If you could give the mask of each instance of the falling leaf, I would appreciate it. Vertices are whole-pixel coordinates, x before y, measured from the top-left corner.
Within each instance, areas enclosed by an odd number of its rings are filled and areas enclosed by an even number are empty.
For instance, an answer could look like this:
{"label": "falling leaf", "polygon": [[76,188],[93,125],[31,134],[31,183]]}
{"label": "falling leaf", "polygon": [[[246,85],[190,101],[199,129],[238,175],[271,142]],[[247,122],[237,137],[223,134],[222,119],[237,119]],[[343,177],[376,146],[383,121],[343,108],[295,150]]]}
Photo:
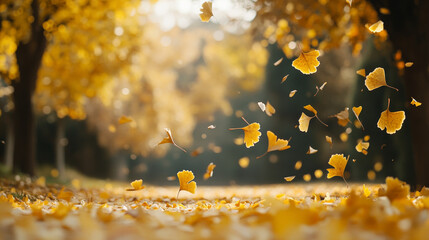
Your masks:
{"label": "falling leaf", "polygon": [[412,97],[411,105],[413,105],[417,107],[421,105],[421,103],[416,100],[413,98]]}
{"label": "falling leaf", "polygon": [[287,176],[289,177],[284,177],[284,178],[287,182],[291,182],[295,177],[296,176]]}
{"label": "falling leaf", "polygon": [[384,23],[380,20],[379,21],[375,23],[368,27],[369,30],[373,33],[378,33],[382,31],[383,31],[384,27]]}
{"label": "falling leaf", "polygon": [[289,93],[289,97],[292,98],[295,94],[297,91],[298,90],[293,90]]}
{"label": "falling leaf", "polygon": [[405,65],[405,67],[409,67],[413,66],[414,63],[412,62],[406,62]]}
{"label": "falling leaf", "polygon": [[395,133],[402,128],[402,125],[405,119],[405,112],[403,111],[390,112],[389,110],[390,104],[390,97],[388,100],[388,105],[386,110],[382,112],[378,122],[377,125],[382,131],[386,128],[386,132],[389,134],[393,134]]}
{"label": "falling leaf", "polygon": [[362,76],[365,77],[366,75],[365,69],[361,69],[356,71],[357,74]]}
{"label": "falling leaf", "polygon": [[207,129],[215,129],[217,127],[213,125],[211,125],[207,127],[209,128]]}
{"label": "falling leaf", "polygon": [[200,16],[201,21],[206,22],[208,22],[213,15],[212,10],[212,2],[205,2],[202,4],[202,8],[200,10],[201,12],[199,16]]}
{"label": "falling leaf", "polygon": [[387,85],[385,77],[385,72],[383,68],[378,67],[366,77],[365,81],[365,85],[369,91],[371,91],[380,87],[385,86],[393,89],[397,91],[399,91],[398,89],[391,86]]}
{"label": "falling leaf", "polygon": [[241,159],[240,157],[238,164],[239,162],[240,167],[245,168],[247,168],[249,165],[250,159],[247,157],[242,157]]}
{"label": "falling leaf", "polygon": [[328,171],[327,178],[329,179],[336,176],[342,177],[345,183],[348,185],[344,177],[344,171],[348,161],[348,157],[347,159],[342,155],[344,154],[333,154],[329,160],[328,164],[334,167],[335,168],[328,168],[327,171]]}
{"label": "falling leaf", "polygon": [[313,148],[310,146],[309,147],[309,148],[306,154],[313,154],[318,152],[318,150]]}
{"label": "falling leaf", "polygon": [[367,151],[369,147],[369,142],[365,142],[361,140],[359,140],[357,145],[355,147],[356,151],[363,153],[365,155],[367,155],[368,152]]}
{"label": "falling leaf", "polygon": [[265,112],[268,116],[272,116],[276,111],[274,107],[267,101],[266,105],[265,105],[266,107]]}
{"label": "falling leaf", "polygon": [[304,108],[312,112],[316,115],[317,115],[317,111],[310,105],[306,105],[305,107],[304,105]]}
{"label": "falling leaf", "polygon": [[321,92],[325,86],[327,83],[328,82],[324,82],[320,87],[316,86],[316,93],[313,95],[316,96],[320,90]]}
{"label": "falling leaf", "polygon": [[299,130],[302,132],[307,132],[308,130],[310,120],[314,117],[310,117],[308,116],[304,113],[303,112],[299,120]]}
{"label": "falling leaf", "polygon": [[362,127],[363,130],[364,128],[364,127],[359,117],[360,114],[362,110],[362,106],[358,106],[360,107],[352,107],[352,110],[356,118],[359,122]]}
{"label": "falling leaf", "polygon": [[211,177],[212,177],[214,168],[216,167],[216,165],[212,163],[210,163],[207,167],[206,172],[203,177],[204,179],[205,180],[206,180]]}
{"label": "falling leaf", "polygon": [[386,8],[380,8],[379,10],[381,14],[388,15],[390,14],[390,10]]}
{"label": "falling leaf", "polygon": [[130,189],[126,189],[126,191],[134,191],[141,190],[145,188],[145,186],[142,186],[143,180],[141,179],[137,180],[136,180],[132,182],[131,181],[131,186],[134,187]]}
{"label": "falling leaf", "polygon": [[261,136],[261,132],[259,131],[260,127],[260,124],[255,122],[256,123],[249,124],[248,126],[241,128],[231,128],[228,130],[236,130],[240,129],[244,131],[244,143],[245,143],[247,148],[253,147],[255,143],[259,142],[259,137]]}
{"label": "falling leaf", "polygon": [[276,135],[272,132],[271,131],[267,131],[268,144],[268,148],[266,152],[262,155],[257,157],[257,159],[264,156],[265,155],[269,152],[276,151],[281,151],[286,150],[290,148],[288,140],[280,139],[278,139]]}
{"label": "falling leaf", "polygon": [[285,75],[282,79],[281,84],[286,81],[289,75],[288,73],[287,75]]}
{"label": "falling leaf", "polygon": [[366,184],[363,184],[363,193],[365,197],[369,197],[371,195],[371,191],[364,185]]}
{"label": "falling leaf", "polygon": [[119,124],[124,124],[132,122],[134,120],[130,117],[129,117],[122,115],[124,116],[121,116],[119,120],[118,119]]}
{"label": "falling leaf", "polygon": [[265,112],[266,108],[266,105],[262,102],[258,102],[258,106],[259,106],[262,112]]}
{"label": "falling leaf", "polygon": [[339,125],[344,127],[350,122],[349,117],[349,108],[346,107],[345,110],[342,111],[330,117],[336,117],[338,119],[338,123]]}
{"label": "falling leaf", "polygon": [[167,134],[167,138],[166,136],[162,141],[158,143],[158,145],[167,143],[171,143],[172,144],[183,151],[186,152],[186,150],[179,146],[175,143],[171,133],[171,130],[167,128],[163,129],[165,130]]}
{"label": "falling leaf", "polygon": [[177,174],[177,176],[179,180],[180,187],[176,198],[178,198],[180,191],[184,190],[194,194],[197,186],[195,181],[192,181],[195,177],[192,171],[184,170],[183,171],[179,171]]}
{"label": "falling leaf", "polygon": [[410,193],[410,186],[404,182],[399,180],[398,178],[388,177],[386,179],[386,188],[380,188],[379,191],[379,196],[384,196],[388,197],[390,201],[398,200],[407,199]]}
{"label": "falling leaf", "polygon": [[332,138],[328,136],[325,136],[326,141],[329,143],[331,148],[332,148],[333,144]]}
{"label": "falling leaf", "polygon": [[316,72],[317,68],[320,64],[320,63],[317,59],[321,53],[317,50],[313,50],[311,51],[306,53],[302,52],[301,53],[299,57],[292,62],[292,66],[299,70],[304,74],[311,74]]}
{"label": "falling leaf", "polygon": [[283,61],[283,57],[281,58],[274,63],[274,67],[275,66],[281,65],[279,64]]}

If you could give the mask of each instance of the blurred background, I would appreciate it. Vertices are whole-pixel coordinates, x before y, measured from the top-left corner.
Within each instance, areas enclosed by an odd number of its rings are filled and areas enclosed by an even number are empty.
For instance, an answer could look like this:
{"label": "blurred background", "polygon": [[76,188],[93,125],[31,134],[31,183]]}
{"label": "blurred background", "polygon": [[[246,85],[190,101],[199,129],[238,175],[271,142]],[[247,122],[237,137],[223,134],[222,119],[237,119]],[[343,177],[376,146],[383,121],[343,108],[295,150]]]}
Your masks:
{"label": "blurred background", "polygon": [[[413,142],[423,140],[413,135],[410,114],[418,111],[426,128],[419,128],[423,135],[427,133],[426,96],[427,74],[412,81],[421,82],[418,92],[404,85],[408,70],[403,62],[413,61],[412,52],[399,48],[389,31],[393,24],[389,19],[404,13],[396,11],[402,6],[379,6],[376,1],[255,1],[238,1],[216,0],[212,2],[213,17],[207,22],[201,22],[199,15],[203,1],[186,0],[176,1],[161,0],[157,1],[124,0],[100,1],[83,0],[77,1],[6,1],[0,3],[1,26],[0,31],[0,152],[1,174],[23,173],[67,181],[77,174],[98,178],[125,181],[142,178],[146,183],[163,185],[178,184],[167,179],[183,169],[194,171],[199,185],[257,184],[283,183],[286,176],[296,176],[295,181],[326,181],[326,170],[330,156],[337,153],[350,157],[345,178],[355,181],[384,181],[385,176],[395,176],[410,183],[427,183],[415,169],[427,169],[425,165],[416,165],[422,158],[413,147]],[[389,97],[391,111],[405,110],[407,117],[401,130],[390,136],[376,127],[382,111],[386,110]],[[315,74],[305,75],[291,65],[301,51],[320,49],[320,65]],[[365,78],[355,73],[362,68],[368,74],[378,67],[385,68],[387,83],[400,91],[384,87],[369,92],[364,84]],[[242,117],[250,123],[260,122],[262,135],[255,147],[247,148],[243,144],[243,131],[227,129],[247,126]],[[318,112],[319,117],[328,127],[313,119],[306,134],[296,127],[306,104],[311,104]],[[268,143],[266,133],[269,129],[282,139],[290,139],[290,150],[269,152],[262,158],[255,158],[266,152]],[[184,152],[170,144],[157,145],[166,135],[164,128],[169,128],[176,143],[188,151]],[[375,23],[379,19],[385,20],[385,30],[373,35],[364,25]],[[335,115],[349,107],[350,121],[341,126]],[[257,103],[269,101],[276,111],[271,117],[261,110]],[[211,161],[216,165],[212,178],[204,181],[202,176]],[[370,144],[366,154],[356,151],[356,145],[364,139]],[[356,120],[351,108],[363,106],[360,117],[364,130]],[[424,104],[418,108],[410,105],[411,95]],[[416,59],[413,71],[428,65],[419,66]],[[310,146],[319,151],[307,155]],[[332,145],[326,141],[326,136],[332,137]],[[423,24],[415,24],[415,32]],[[412,11],[410,20],[418,13]]]}

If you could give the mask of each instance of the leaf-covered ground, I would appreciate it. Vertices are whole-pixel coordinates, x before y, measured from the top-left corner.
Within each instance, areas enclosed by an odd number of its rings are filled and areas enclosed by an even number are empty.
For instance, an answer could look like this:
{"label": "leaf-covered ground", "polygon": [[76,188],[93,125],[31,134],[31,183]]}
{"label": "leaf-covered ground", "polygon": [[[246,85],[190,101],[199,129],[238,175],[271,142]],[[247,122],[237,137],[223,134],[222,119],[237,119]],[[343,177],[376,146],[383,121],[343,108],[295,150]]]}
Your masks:
{"label": "leaf-covered ground", "polygon": [[176,200],[178,187],[147,186],[141,191],[127,191],[125,186],[114,187],[110,184],[100,187],[88,189],[45,184],[41,181],[33,182],[29,179],[14,181],[1,179],[0,200],[0,239],[426,239],[429,227],[429,191],[425,188],[419,192],[409,193],[409,185],[392,178],[386,178],[387,184],[364,186],[360,184],[351,184],[348,189],[344,184],[330,183],[294,184],[251,186],[199,187],[194,195],[183,191]]}

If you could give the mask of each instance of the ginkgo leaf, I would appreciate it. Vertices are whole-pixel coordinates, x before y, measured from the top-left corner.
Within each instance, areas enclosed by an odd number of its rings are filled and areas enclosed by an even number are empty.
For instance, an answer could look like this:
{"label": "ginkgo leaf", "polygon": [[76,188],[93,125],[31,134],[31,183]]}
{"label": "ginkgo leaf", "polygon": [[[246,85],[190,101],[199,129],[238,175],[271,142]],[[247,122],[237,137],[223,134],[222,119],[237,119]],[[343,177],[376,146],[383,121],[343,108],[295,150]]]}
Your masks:
{"label": "ginkgo leaf", "polygon": [[317,115],[317,111],[310,105],[306,105],[305,107],[304,105],[304,108],[312,112],[316,115]]}
{"label": "ginkgo leaf", "polygon": [[118,121],[119,124],[124,124],[132,122],[134,120],[130,117],[128,117],[123,115],[123,117],[122,115]]}
{"label": "ginkgo leaf", "polygon": [[286,81],[289,75],[288,73],[287,75],[285,75],[282,79],[281,84]]}
{"label": "ginkgo leaf", "polygon": [[206,172],[203,177],[204,179],[205,180],[206,180],[211,177],[212,177],[214,168],[216,167],[216,165],[212,163],[210,163],[207,167]]}
{"label": "ginkgo leaf", "polygon": [[212,2],[205,2],[202,4],[202,8],[200,9],[201,13],[199,14],[201,21],[206,22],[208,22],[213,15],[212,10]]}
{"label": "ginkgo leaf", "polygon": [[318,150],[313,148],[310,146],[309,147],[309,148],[306,154],[313,154],[318,152]]}
{"label": "ginkgo leaf", "polygon": [[362,110],[362,106],[358,106],[360,107],[352,107],[352,111],[354,114],[356,118],[359,122],[362,127],[363,131],[364,129],[364,127],[359,117],[360,114]]}
{"label": "ginkgo leaf", "polygon": [[268,148],[266,152],[262,155],[257,157],[257,159],[264,156],[265,155],[269,152],[274,151],[282,151],[290,148],[289,144],[289,140],[279,139],[277,137],[273,132],[269,131],[267,131],[268,144]]}
{"label": "ginkgo leaf", "polygon": [[365,77],[366,75],[365,69],[361,69],[356,71],[357,74],[362,76]]}
{"label": "ginkgo leaf", "polygon": [[197,186],[195,181],[192,181],[195,177],[192,171],[184,170],[182,171],[180,171],[177,173],[177,177],[179,180],[180,187],[176,198],[178,198],[179,192],[183,190],[191,193],[194,194]]}
{"label": "ginkgo leaf", "polygon": [[293,90],[289,93],[289,97],[292,98],[295,94],[297,91],[298,90]]}
{"label": "ginkgo leaf", "polygon": [[260,127],[260,124],[255,122],[256,123],[249,124],[248,126],[241,128],[231,128],[228,130],[236,130],[240,129],[244,131],[244,142],[247,148],[253,147],[255,143],[259,142],[259,137],[261,136],[261,132],[259,131]]}
{"label": "ginkgo leaf", "polygon": [[327,178],[329,179],[336,176],[342,177],[346,184],[348,185],[344,177],[344,171],[348,161],[348,157],[347,159],[342,155],[344,154],[333,154],[329,160],[328,164],[334,167],[335,168],[328,168],[327,171],[328,171]]}
{"label": "ginkgo leaf", "polygon": [[361,140],[359,140],[357,145],[355,147],[356,151],[363,153],[365,155],[367,155],[368,152],[367,151],[369,147],[369,142],[365,142]]}
{"label": "ginkgo leaf", "polygon": [[145,188],[145,186],[142,186],[143,180],[141,179],[137,180],[136,180],[132,182],[131,181],[131,186],[134,187],[130,189],[126,189],[126,191],[135,191],[140,190]]}
{"label": "ginkgo leaf", "polygon": [[366,187],[364,183],[363,185],[363,193],[365,197],[369,197],[371,194],[371,190],[370,192],[369,188]]}
{"label": "ginkgo leaf", "polygon": [[380,188],[379,191],[379,196],[386,196],[391,201],[399,200],[403,199],[407,199],[410,193],[410,186],[404,182],[399,180],[398,178],[388,177],[386,179],[386,188]]}
{"label": "ginkgo leaf", "polygon": [[330,117],[336,117],[339,125],[344,127],[350,122],[349,117],[349,108],[347,107],[342,111]]}
{"label": "ginkgo leaf", "polygon": [[383,31],[384,27],[384,23],[380,20],[379,21],[369,26],[368,29],[373,33],[378,33],[382,31]]}
{"label": "ginkgo leaf", "polygon": [[412,98],[411,105],[413,105],[417,107],[421,105],[421,103],[416,100],[417,99]]}
{"label": "ginkgo leaf", "polygon": [[390,14],[390,10],[386,8],[380,8],[379,10],[381,14],[388,15]]}
{"label": "ginkgo leaf", "polygon": [[388,105],[386,110],[382,112],[378,122],[377,125],[383,132],[384,128],[388,134],[393,134],[395,133],[402,128],[402,125],[406,117],[404,111],[400,111],[392,112],[389,111],[390,103],[390,97],[388,100]]}
{"label": "ginkgo leaf", "polygon": [[320,64],[320,63],[317,59],[321,53],[317,50],[313,50],[311,51],[306,53],[302,52],[301,53],[299,57],[292,62],[292,66],[297,69],[301,71],[304,74],[311,74],[316,72],[317,68]]}
{"label": "ginkgo leaf", "polygon": [[287,182],[291,182],[295,177],[296,176],[287,176],[289,177],[284,177],[284,178]]}
{"label": "ginkgo leaf", "polygon": [[186,150],[179,146],[175,143],[171,133],[171,130],[167,128],[163,129],[165,130],[167,134],[167,138],[166,136],[162,141],[158,143],[158,145],[167,143],[171,143],[172,144],[183,151],[186,152]]}
{"label": "ginkgo leaf", "polygon": [[266,105],[265,105],[266,107],[265,112],[268,116],[272,116],[276,111],[274,107],[267,101]]}
{"label": "ginkgo leaf", "polygon": [[330,144],[330,148],[332,148],[333,144],[332,138],[329,136],[325,136],[326,141]]}
{"label": "ginkgo leaf", "polygon": [[397,91],[399,91],[398,89],[391,86],[387,85],[385,77],[385,72],[383,68],[379,67],[378,67],[366,77],[365,81],[365,85],[369,91],[371,91],[380,87],[385,86],[393,89]]}
{"label": "ginkgo leaf", "polygon": [[281,58],[274,63],[274,67],[275,66],[281,65],[279,64],[283,61],[283,57]]}
{"label": "ginkgo leaf", "polygon": [[406,62],[405,65],[405,67],[409,67],[413,66],[414,63],[412,62]]}
{"label": "ginkgo leaf", "polygon": [[316,96],[320,90],[321,92],[325,86],[326,86],[327,82],[324,82],[320,87],[316,86],[316,93],[313,95]]}
{"label": "ginkgo leaf", "polygon": [[266,109],[266,105],[262,102],[258,102],[258,105],[262,112],[265,112]]}
{"label": "ginkgo leaf", "polygon": [[299,120],[299,130],[302,132],[307,132],[308,130],[309,125],[310,121],[313,117],[310,117],[308,116],[304,113],[303,112]]}

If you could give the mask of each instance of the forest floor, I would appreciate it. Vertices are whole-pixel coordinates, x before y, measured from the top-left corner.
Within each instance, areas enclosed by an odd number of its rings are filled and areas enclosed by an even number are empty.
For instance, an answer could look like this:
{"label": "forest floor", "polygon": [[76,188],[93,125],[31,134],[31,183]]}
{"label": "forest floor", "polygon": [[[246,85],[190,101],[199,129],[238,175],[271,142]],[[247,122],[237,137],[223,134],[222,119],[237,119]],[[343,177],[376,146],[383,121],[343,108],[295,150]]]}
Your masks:
{"label": "forest floor", "polygon": [[343,183],[311,183],[307,184],[291,183],[279,185],[204,187],[198,187],[195,195],[181,190],[178,200],[175,198],[179,187],[148,186],[138,191],[126,191],[126,187],[108,183],[98,187],[82,188],[75,181],[71,186],[47,185],[43,179],[33,180],[24,177],[16,180],[0,179],[0,239],[427,239],[429,227],[429,190],[425,188],[418,192],[409,192],[409,186],[397,179],[387,178],[386,184],[372,185],[352,184],[348,187]]}

